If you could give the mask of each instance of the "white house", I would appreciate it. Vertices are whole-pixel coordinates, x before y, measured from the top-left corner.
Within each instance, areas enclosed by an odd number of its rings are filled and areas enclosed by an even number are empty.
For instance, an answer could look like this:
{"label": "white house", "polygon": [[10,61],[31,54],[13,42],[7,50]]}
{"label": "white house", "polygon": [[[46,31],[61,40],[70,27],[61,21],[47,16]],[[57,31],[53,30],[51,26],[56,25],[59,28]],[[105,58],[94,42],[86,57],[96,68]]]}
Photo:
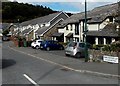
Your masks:
{"label": "white house", "polygon": [[[92,44],[107,44],[112,42],[116,40],[118,40],[118,35],[116,31],[115,30],[116,27],[115,22],[115,18],[117,15],[117,9],[116,9],[118,5],[117,3],[113,3],[115,4],[111,4],[95,8],[92,10],[87,12],[87,30],[88,28],[87,37],[87,42],[91,43]],[[62,22],[61,23],[58,27],[58,32],[60,33],[64,33],[64,42],[66,42],[71,41],[71,40],[80,42],[84,41],[84,31],[85,19],[84,12],[76,14],[73,15],[69,18]],[[110,30],[112,31],[107,31]],[[103,34],[100,34],[101,33]]]}
{"label": "white house", "polygon": [[50,37],[51,37],[52,40],[51,34],[55,33],[54,32],[54,30],[49,34],[51,35],[47,34],[46,36],[46,32],[47,33],[51,30],[52,30],[54,26],[57,26],[55,25],[61,22],[59,21],[62,21],[70,17],[65,13],[63,12],[55,12],[57,13],[53,13],[42,17],[37,18],[27,21],[23,22],[20,24],[18,24],[20,25],[16,28],[20,30],[21,36],[25,36],[27,39],[28,40],[39,38],[45,38],[43,39]]}

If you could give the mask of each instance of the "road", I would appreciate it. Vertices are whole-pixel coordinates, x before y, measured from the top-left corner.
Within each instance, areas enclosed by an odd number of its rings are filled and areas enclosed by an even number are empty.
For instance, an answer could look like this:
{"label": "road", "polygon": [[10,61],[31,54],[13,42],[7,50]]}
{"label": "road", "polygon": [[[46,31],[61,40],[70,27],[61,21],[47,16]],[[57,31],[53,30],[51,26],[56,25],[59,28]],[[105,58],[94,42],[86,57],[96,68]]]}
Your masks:
{"label": "road", "polygon": [[[8,47],[9,45],[10,44],[6,42],[4,43],[3,44],[2,52],[3,66],[1,69],[2,71],[2,84],[118,84],[118,80],[113,78],[108,78],[97,76],[90,75],[88,74],[80,73],[66,69],[58,65],[50,63],[46,61],[39,59],[33,57],[19,52],[13,50]],[[56,52],[58,51],[53,51],[47,52],[45,51],[35,50],[34,49],[34,53],[38,53],[38,52],[42,55],[40,56],[47,56],[43,54],[47,53],[47,55],[50,55],[52,53],[53,55],[56,54],[60,56],[64,55],[62,53],[64,52],[58,53]],[[32,51],[33,49],[28,49]],[[55,56],[56,58],[56,55]]]}

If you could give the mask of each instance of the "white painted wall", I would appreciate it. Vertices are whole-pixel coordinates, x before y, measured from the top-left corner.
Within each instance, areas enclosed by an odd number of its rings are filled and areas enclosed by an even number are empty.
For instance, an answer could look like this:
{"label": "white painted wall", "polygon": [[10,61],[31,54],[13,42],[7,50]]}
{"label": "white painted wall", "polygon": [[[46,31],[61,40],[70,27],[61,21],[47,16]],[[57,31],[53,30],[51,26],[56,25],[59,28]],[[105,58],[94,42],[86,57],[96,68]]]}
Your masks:
{"label": "white painted wall", "polygon": [[60,28],[62,29],[58,29],[58,33],[64,33],[64,28]]}
{"label": "white painted wall", "polygon": [[100,29],[103,29],[109,22],[109,18],[108,18],[100,24]]}
{"label": "white painted wall", "polygon": [[64,42],[68,42],[66,40],[66,36],[70,33],[74,33],[74,30],[75,26],[76,25],[72,24],[72,32],[71,29],[71,25],[69,24],[70,25],[66,25],[68,26],[68,30],[67,31],[65,26],[64,31]]}
{"label": "white painted wall", "polygon": [[88,30],[91,31],[96,31],[97,30],[98,31],[100,27],[99,28],[99,24],[88,24]]}

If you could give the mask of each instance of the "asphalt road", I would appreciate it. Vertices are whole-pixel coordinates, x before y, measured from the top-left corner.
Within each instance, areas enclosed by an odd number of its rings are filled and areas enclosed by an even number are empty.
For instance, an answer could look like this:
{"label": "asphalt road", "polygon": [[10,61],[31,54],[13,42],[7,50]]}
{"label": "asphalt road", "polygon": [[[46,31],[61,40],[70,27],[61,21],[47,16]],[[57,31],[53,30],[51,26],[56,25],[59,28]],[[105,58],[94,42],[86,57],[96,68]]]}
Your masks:
{"label": "asphalt road", "polygon": [[[2,71],[2,84],[118,84],[118,80],[113,78],[109,78],[94,76],[87,74],[80,73],[73,71],[65,69],[57,65],[53,64],[50,63],[43,60],[38,59],[18,52],[12,50],[8,47],[9,43],[3,43],[2,54],[2,58],[3,64],[1,69]],[[28,50],[34,51],[34,53],[41,53],[41,56],[46,56],[45,53],[47,53],[47,55],[52,54],[54,55],[54,53],[56,58],[56,54],[63,57],[64,53],[63,51],[55,51],[45,52],[47,51],[34,50],[30,48]]]}

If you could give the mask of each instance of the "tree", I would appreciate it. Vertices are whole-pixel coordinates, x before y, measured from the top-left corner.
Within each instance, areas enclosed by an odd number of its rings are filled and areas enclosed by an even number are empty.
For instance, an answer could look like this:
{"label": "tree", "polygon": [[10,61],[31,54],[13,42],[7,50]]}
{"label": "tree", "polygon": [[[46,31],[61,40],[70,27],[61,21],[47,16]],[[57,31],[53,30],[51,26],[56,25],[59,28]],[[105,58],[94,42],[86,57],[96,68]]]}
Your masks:
{"label": "tree", "polygon": [[43,16],[47,15],[51,13],[55,13],[54,12],[52,9],[45,7],[37,5],[36,6],[31,4],[25,3],[27,4],[15,2],[3,2],[2,5],[2,22],[6,22],[10,23],[13,22],[11,23],[16,23],[16,21],[18,18],[19,17],[21,21],[21,22],[29,20],[34,18]]}

